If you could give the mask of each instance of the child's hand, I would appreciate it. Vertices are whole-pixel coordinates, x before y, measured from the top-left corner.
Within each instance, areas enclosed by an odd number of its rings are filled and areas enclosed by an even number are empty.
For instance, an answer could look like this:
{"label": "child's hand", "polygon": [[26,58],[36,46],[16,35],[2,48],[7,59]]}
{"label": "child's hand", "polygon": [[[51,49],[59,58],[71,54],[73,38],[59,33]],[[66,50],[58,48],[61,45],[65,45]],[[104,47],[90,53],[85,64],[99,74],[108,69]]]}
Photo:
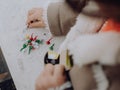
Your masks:
{"label": "child's hand", "polygon": [[42,71],[36,82],[36,90],[48,90],[50,88],[54,88],[63,84],[66,80],[65,74],[64,73],[65,69],[63,65],[55,65],[55,66],[51,64],[47,64],[44,69],[43,72]]}
{"label": "child's hand", "polygon": [[42,19],[43,13],[43,9],[41,8],[35,8],[33,9],[28,12],[27,21],[28,28],[36,28],[41,27],[41,28],[45,27],[45,24],[43,18]]}

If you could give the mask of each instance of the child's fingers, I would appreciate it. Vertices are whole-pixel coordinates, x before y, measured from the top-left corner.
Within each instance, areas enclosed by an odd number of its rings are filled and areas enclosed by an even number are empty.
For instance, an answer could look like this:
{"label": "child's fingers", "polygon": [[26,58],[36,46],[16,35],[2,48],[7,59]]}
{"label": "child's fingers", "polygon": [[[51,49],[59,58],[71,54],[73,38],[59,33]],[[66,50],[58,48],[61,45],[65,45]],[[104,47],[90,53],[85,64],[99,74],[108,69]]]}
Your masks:
{"label": "child's fingers", "polygon": [[36,22],[30,23],[28,27],[31,28],[36,27],[34,28],[45,27],[45,24],[41,21]]}
{"label": "child's fingers", "polygon": [[36,22],[43,23],[44,22],[42,18],[39,14],[35,13],[36,14],[33,14],[29,16],[28,15],[27,23],[28,25]]}
{"label": "child's fingers", "polygon": [[32,23],[31,22],[37,19],[38,18],[34,16],[36,15],[30,15],[32,16],[28,16],[27,23],[28,25]]}
{"label": "child's fingers", "polygon": [[43,9],[41,8],[34,8],[28,11],[28,16],[29,16],[37,12],[39,12],[41,16],[42,14],[43,16]]}
{"label": "child's fingers", "polygon": [[64,76],[65,72],[65,68],[64,65],[55,65],[54,74],[56,76]]}
{"label": "child's fingers", "polygon": [[40,27],[40,22],[33,22],[35,23],[30,23],[28,27],[30,28],[34,28],[35,26],[35,28]]}
{"label": "child's fingers", "polygon": [[47,75],[51,75],[52,77],[54,70],[54,66],[51,64],[47,64],[44,69],[45,70]]}
{"label": "child's fingers", "polygon": [[32,15],[33,13],[34,15],[35,10],[31,10],[29,11],[28,12],[28,16]]}
{"label": "child's fingers", "polygon": [[40,76],[36,79],[35,88],[35,90],[47,90],[44,84],[45,83],[44,78],[46,77]]}
{"label": "child's fingers", "polygon": [[[41,8],[33,8],[32,10],[28,11],[28,14],[26,23],[29,27],[29,24],[33,23],[35,20],[41,20],[43,13],[43,9]],[[36,25],[35,24],[35,26],[36,26]]]}
{"label": "child's fingers", "polygon": [[34,8],[31,10],[36,11],[37,11],[41,13],[43,12],[43,8]]}
{"label": "child's fingers", "polygon": [[63,84],[66,80],[65,71],[65,67],[62,65],[55,65],[54,74],[54,80],[55,84],[54,82],[55,86],[59,86]]}
{"label": "child's fingers", "polygon": [[38,10],[43,11],[43,9],[41,8],[32,8],[32,9],[28,11],[29,16],[30,15],[37,11]]}
{"label": "child's fingers", "polygon": [[29,25],[32,19],[31,20],[31,16],[28,16],[27,19],[26,24]]}
{"label": "child's fingers", "polygon": [[44,11],[43,10],[43,8],[33,8],[30,10],[35,10],[33,11],[38,10]]}

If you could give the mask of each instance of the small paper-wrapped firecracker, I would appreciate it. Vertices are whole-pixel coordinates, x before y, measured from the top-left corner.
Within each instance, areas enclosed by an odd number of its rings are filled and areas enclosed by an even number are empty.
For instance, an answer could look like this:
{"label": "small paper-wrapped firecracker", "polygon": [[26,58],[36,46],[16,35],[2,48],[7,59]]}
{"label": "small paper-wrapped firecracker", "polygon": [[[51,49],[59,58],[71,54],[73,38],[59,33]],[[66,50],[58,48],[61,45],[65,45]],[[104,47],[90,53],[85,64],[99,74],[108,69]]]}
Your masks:
{"label": "small paper-wrapped firecracker", "polygon": [[45,56],[44,59],[44,63],[46,64],[50,63],[54,65],[57,64],[59,64],[59,56],[60,58],[59,54],[53,51],[48,51]]}

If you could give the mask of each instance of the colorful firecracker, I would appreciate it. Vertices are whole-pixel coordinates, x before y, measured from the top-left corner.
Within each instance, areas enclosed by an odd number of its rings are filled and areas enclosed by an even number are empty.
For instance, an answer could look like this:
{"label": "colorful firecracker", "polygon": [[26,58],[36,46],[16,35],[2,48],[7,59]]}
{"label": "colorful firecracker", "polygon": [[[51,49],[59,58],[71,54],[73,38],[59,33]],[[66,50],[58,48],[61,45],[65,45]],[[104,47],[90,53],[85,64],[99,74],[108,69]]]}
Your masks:
{"label": "colorful firecracker", "polygon": [[46,44],[49,45],[51,44],[51,40],[54,38],[52,36],[50,39],[46,41]]}
{"label": "colorful firecracker", "polygon": [[[51,41],[53,38],[52,36],[50,39],[47,40],[46,43],[47,45],[50,45],[49,50],[53,51],[54,50],[54,46],[56,45],[51,43]],[[52,45],[51,45],[52,44]]]}
{"label": "colorful firecracker", "polygon": [[43,43],[43,40],[38,39],[38,36],[33,37],[33,33],[31,36],[27,35],[26,37],[27,41],[23,44],[23,47],[19,50],[21,51],[25,50],[27,47],[29,49],[28,53],[30,54],[32,50],[39,48],[39,45]]}
{"label": "colorful firecracker", "polygon": [[48,48],[53,51],[54,49],[55,44],[53,44]]}

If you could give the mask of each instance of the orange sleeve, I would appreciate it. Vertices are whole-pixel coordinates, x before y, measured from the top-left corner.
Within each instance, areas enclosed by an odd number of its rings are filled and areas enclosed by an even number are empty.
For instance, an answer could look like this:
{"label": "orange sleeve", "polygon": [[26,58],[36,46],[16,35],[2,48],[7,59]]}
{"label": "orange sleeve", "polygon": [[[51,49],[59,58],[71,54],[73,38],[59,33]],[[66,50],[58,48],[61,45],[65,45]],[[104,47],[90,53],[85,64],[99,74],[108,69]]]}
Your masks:
{"label": "orange sleeve", "polygon": [[111,19],[108,19],[104,24],[100,31],[101,32],[106,32],[111,31],[120,32],[120,22],[117,22]]}

